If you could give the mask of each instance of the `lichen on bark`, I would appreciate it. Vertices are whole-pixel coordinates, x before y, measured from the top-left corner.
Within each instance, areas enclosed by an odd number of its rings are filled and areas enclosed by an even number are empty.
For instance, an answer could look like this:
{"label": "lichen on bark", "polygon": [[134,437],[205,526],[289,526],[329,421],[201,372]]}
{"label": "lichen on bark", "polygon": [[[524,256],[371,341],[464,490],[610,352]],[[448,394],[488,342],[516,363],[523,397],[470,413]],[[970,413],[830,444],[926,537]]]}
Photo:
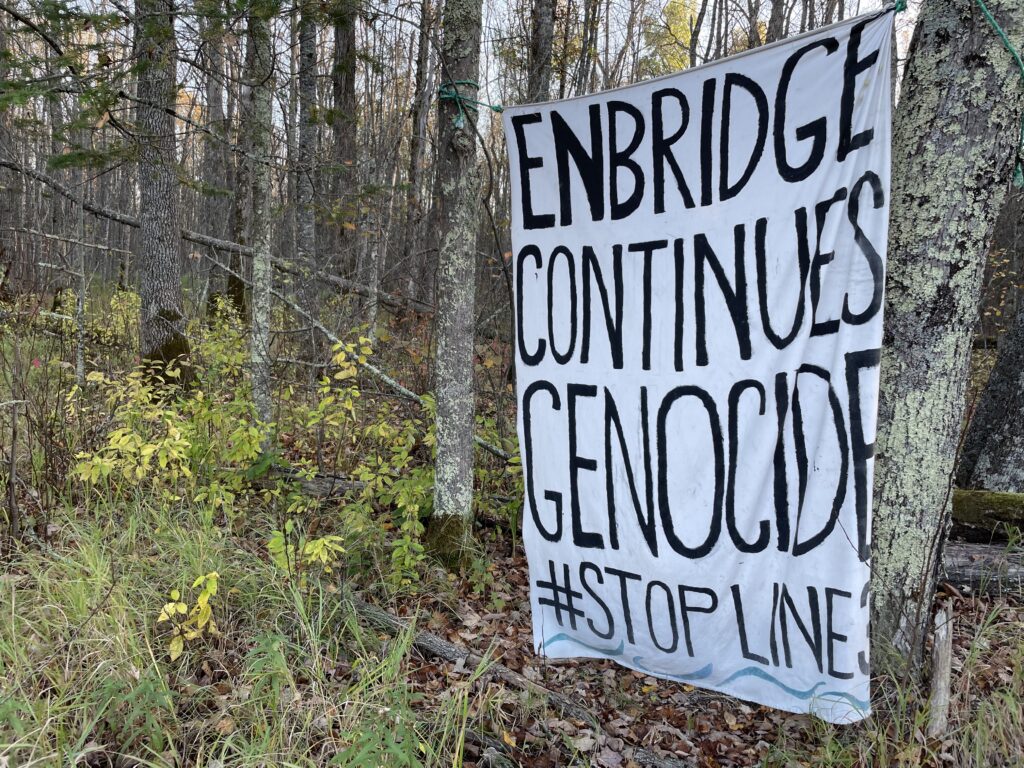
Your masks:
{"label": "lichen on bark", "polygon": [[[876,445],[876,490],[873,557],[873,665],[881,671],[901,673],[919,670],[943,538],[949,523],[952,477],[963,414],[972,332],[976,319],[985,253],[1011,170],[1024,102],[1017,66],[973,4],[951,0],[928,0],[917,25],[894,125],[892,189],[885,329],[881,369],[881,398]],[[1024,21],[1024,6],[1014,0],[1000,0],[989,5],[1007,29],[1019,29]]]}
{"label": "lichen on bark", "polygon": [[[273,69],[273,54],[268,20],[256,11],[248,17],[248,36],[252,54],[247,79],[250,84],[251,112],[253,123],[251,130],[251,147],[254,160],[251,170],[253,273],[252,278],[251,367],[254,404],[260,423],[266,426],[271,420],[271,378],[270,329],[273,275],[271,265],[271,189],[270,168],[272,160],[271,149],[272,114],[271,85]],[[265,434],[263,440],[265,449],[270,438]]]}
{"label": "lichen on bark", "polygon": [[[476,111],[459,103],[457,99],[441,99],[438,109],[440,158],[437,175],[440,245],[437,287],[435,378],[436,404],[436,451],[434,505],[427,541],[434,553],[444,560],[460,559],[468,547],[472,520],[474,439],[475,419],[473,356],[476,273],[476,238],[478,218],[479,180],[476,159]],[[443,14],[445,81],[463,95],[476,98],[472,84],[478,76],[481,23],[481,0],[446,0]]]}

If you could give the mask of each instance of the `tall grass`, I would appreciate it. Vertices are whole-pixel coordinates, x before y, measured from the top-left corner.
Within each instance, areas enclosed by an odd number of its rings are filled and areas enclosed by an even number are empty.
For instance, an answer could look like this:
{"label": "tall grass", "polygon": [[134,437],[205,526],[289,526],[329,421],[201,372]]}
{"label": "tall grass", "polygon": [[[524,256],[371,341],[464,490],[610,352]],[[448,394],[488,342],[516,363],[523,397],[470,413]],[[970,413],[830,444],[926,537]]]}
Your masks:
{"label": "tall grass", "polygon": [[[487,709],[482,694],[463,681],[453,693],[428,702],[409,682],[411,634],[385,639],[363,629],[331,581],[313,579],[299,585],[263,557],[194,518],[188,510],[153,508],[141,500],[127,509],[98,504],[88,516],[65,510],[52,549],[24,552],[16,567],[0,578],[0,764],[23,766],[110,765],[193,766],[396,766],[459,765],[470,710]],[[168,657],[168,631],[155,621],[172,588],[185,598],[196,575],[218,571],[221,587],[213,603],[220,634],[187,642],[183,654],[173,662]]]}
{"label": "tall grass", "polygon": [[783,733],[766,763],[773,766],[818,765],[854,768],[874,768],[930,766],[955,766],[959,768],[1017,768],[1024,765],[1024,610],[1005,603],[967,599],[960,601],[957,619],[959,626],[954,656],[948,732],[935,738],[927,737],[929,719],[927,686],[878,680],[873,717],[857,726],[835,726],[814,720],[810,730],[796,738]]}

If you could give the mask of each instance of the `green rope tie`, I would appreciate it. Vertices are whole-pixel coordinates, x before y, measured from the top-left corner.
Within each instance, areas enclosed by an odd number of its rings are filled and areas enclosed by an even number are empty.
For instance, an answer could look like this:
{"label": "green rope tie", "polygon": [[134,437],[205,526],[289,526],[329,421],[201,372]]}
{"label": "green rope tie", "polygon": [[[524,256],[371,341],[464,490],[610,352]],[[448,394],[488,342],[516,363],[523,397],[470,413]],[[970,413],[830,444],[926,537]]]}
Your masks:
{"label": "green rope tie", "polygon": [[[1004,30],[988,8],[983,0],[976,0],[978,5],[986,19],[1001,40],[1004,46],[1014,60],[1020,71],[1022,83],[1024,83],[1024,61]],[[1024,167],[1022,163],[1021,153],[1024,148],[1024,116],[1022,116],[1021,130],[1018,145],[1017,160],[1014,171],[1013,178],[1014,185],[1019,188],[1024,188]]]}
{"label": "green rope tie", "polygon": [[502,105],[494,105],[471,98],[460,93],[459,88],[464,86],[479,90],[479,84],[471,80],[458,80],[442,83],[438,88],[438,98],[442,101],[453,101],[457,105],[458,113],[453,122],[456,128],[462,129],[466,123],[466,110],[478,111],[478,107],[484,107],[496,113],[504,112]]}

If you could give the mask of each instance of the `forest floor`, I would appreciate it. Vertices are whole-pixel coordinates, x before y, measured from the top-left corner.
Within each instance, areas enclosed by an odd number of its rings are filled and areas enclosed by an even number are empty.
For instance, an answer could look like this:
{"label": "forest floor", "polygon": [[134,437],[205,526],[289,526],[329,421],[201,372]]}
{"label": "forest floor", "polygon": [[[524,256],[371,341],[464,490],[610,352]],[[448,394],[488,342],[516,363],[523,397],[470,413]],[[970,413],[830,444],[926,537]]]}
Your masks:
{"label": "forest floor", "polygon": [[[483,663],[450,662],[419,651],[410,632],[394,637],[364,622],[344,596],[349,589],[338,577],[284,580],[251,536],[212,533],[187,511],[139,505],[129,510],[72,510],[48,524],[46,543],[21,551],[0,578],[0,765],[175,766],[569,766],[634,767],[638,748],[694,766],[904,766],[937,765],[1017,766],[1024,762],[1024,607],[1005,600],[969,597],[947,588],[943,596],[955,609],[951,726],[944,738],[925,738],[926,713],[918,691],[883,683],[876,696],[876,715],[861,725],[841,727],[743,702],[592,660],[547,662],[532,653],[525,558],[506,536],[484,536],[486,569],[454,576],[431,566],[419,587],[396,598],[370,586],[361,593],[423,630],[481,655]],[[210,570],[218,572],[220,588],[210,600],[218,633],[187,639],[180,657],[169,660],[169,629],[157,622],[168,585],[180,585],[182,603],[190,607],[199,590],[187,585]],[[490,677],[489,663],[497,662],[591,710],[602,728],[545,706],[544,699]]]}
{"label": "forest floor", "polygon": [[[526,560],[519,541],[520,478],[514,465],[479,456],[477,550],[461,571],[445,571],[422,550],[423,520],[432,498],[432,429],[422,410],[364,382],[352,362],[367,353],[359,340],[337,350],[330,369],[311,387],[282,379],[275,408],[281,457],[263,452],[261,431],[253,427],[244,332],[237,320],[192,325],[196,385],[184,396],[149,387],[131,359],[137,297],[120,293],[91,322],[87,382],[74,386],[74,348],[67,328],[18,320],[0,324],[0,403],[19,403],[0,415],[0,768],[47,766],[222,768],[233,766],[450,768],[693,766],[1024,766],[1024,604],[1011,598],[975,595],[945,584],[937,597],[953,609],[953,669],[948,733],[928,738],[927,687],[876,680],[873,716],[858,725],[835,726],[637,673],[600,660],[543,660],[532,651]],[[505,396],[481,397],[478,425],[493,442],[514,453]],[[407,328],[387,369],[407,365],[403,381],[426,380],[422,340]],[[347,482],[342,493],[316,498],[294,473],[325,464]],[[482,348],[478,376],[496,392],[505,392],[501,349]],[[15,437],[14,505],[21,535],[11,538],[11,437]],[[386,631],[367,605],[397,617]]]}
{"label": "forest floor", "polygon": [[[628,670],[606,660],[547,660],[534,654],[530,622],[527,565],[522,552],[513,552],[502,542],[491,542],[487,556],[495,572],[506,575],[495,594],[514,609],[495,612],[486,597],[476,594],[473,583],[459,578],[452,584],[457,603],[443,600],[405,604],[408,613],[431,611],[424,627],[456,643],[465,645],[590,708],[599,718],[603,732],[596,732],[583,722],[548,717],[520,722],[512,734],[516,745],[523,745],[522,764],[547,768],[566,764],[565,749],[575,750],[582,763],[611,768],[630,764],[628,746],[650,747],[658,754],[685,759],[699,766],[797,765],[1024,765],[1024,605],[1001,599],[969,596],[947,584],[938,598],[953,607],[954,726],[940,739],[925,738],[925,711],[914,713],[919,693],[883,681],[876,700],[880,715],[862,726],[831,726],[814,718],[742,702],[731,697]],[[425,690],[435,690],[452,671],[451,665],[443,665]]]}

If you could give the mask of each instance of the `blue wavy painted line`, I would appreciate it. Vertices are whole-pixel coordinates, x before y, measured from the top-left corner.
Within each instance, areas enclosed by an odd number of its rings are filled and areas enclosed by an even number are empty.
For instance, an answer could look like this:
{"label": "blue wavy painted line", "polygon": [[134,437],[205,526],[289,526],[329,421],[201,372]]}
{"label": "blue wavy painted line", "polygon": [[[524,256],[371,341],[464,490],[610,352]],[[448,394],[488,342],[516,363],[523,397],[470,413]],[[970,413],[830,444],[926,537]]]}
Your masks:
{"label": "blue wavy painted line", "polygon": [[584,647],[595,652],[611,656],[621,656],[624,651],[624,641],[621,641],[617,648],[613,649],[602,648],[590,645],[579,640],[564,633],[559,633],[550,638],[542,644],[542,649],[546,649],[552,645],[558,642],[568,641]]}
{"label": "blue wavy painted line", "polygon": [[848,701],[852,704],[859,710],[865,712],[870,709],[870,702],[865,700],[860,699],[848,693],[836,691],[829,691],[819,695],[818,698],[823,699],[827,697],[832,697],[844,699]]}
{"label": "blue wavy painted line", "polygon": [[641,671],[664,678],[682,682],[686,682],[705,679],[713,673],[713,665],[709,663],[705,666],[691,673],[679,674],[671,674],[659,671],[652,670],[643,665],[643,661],[642,657],[634,657],[633,662],[634,666]]}
{"label": "blue wavy painted line", "polygon": [[825,684],[823,681],[818,682],[811,688],[805,691],[801,691],[788,686],[763,669],[755,667],[747,667],[736,672],[720,682],[716,685],[724,686],[741,677],[752,676],[758,677],[771,683],[782,689],[795,698],[804,699],[808,699],[815,695],[816,690]]}

